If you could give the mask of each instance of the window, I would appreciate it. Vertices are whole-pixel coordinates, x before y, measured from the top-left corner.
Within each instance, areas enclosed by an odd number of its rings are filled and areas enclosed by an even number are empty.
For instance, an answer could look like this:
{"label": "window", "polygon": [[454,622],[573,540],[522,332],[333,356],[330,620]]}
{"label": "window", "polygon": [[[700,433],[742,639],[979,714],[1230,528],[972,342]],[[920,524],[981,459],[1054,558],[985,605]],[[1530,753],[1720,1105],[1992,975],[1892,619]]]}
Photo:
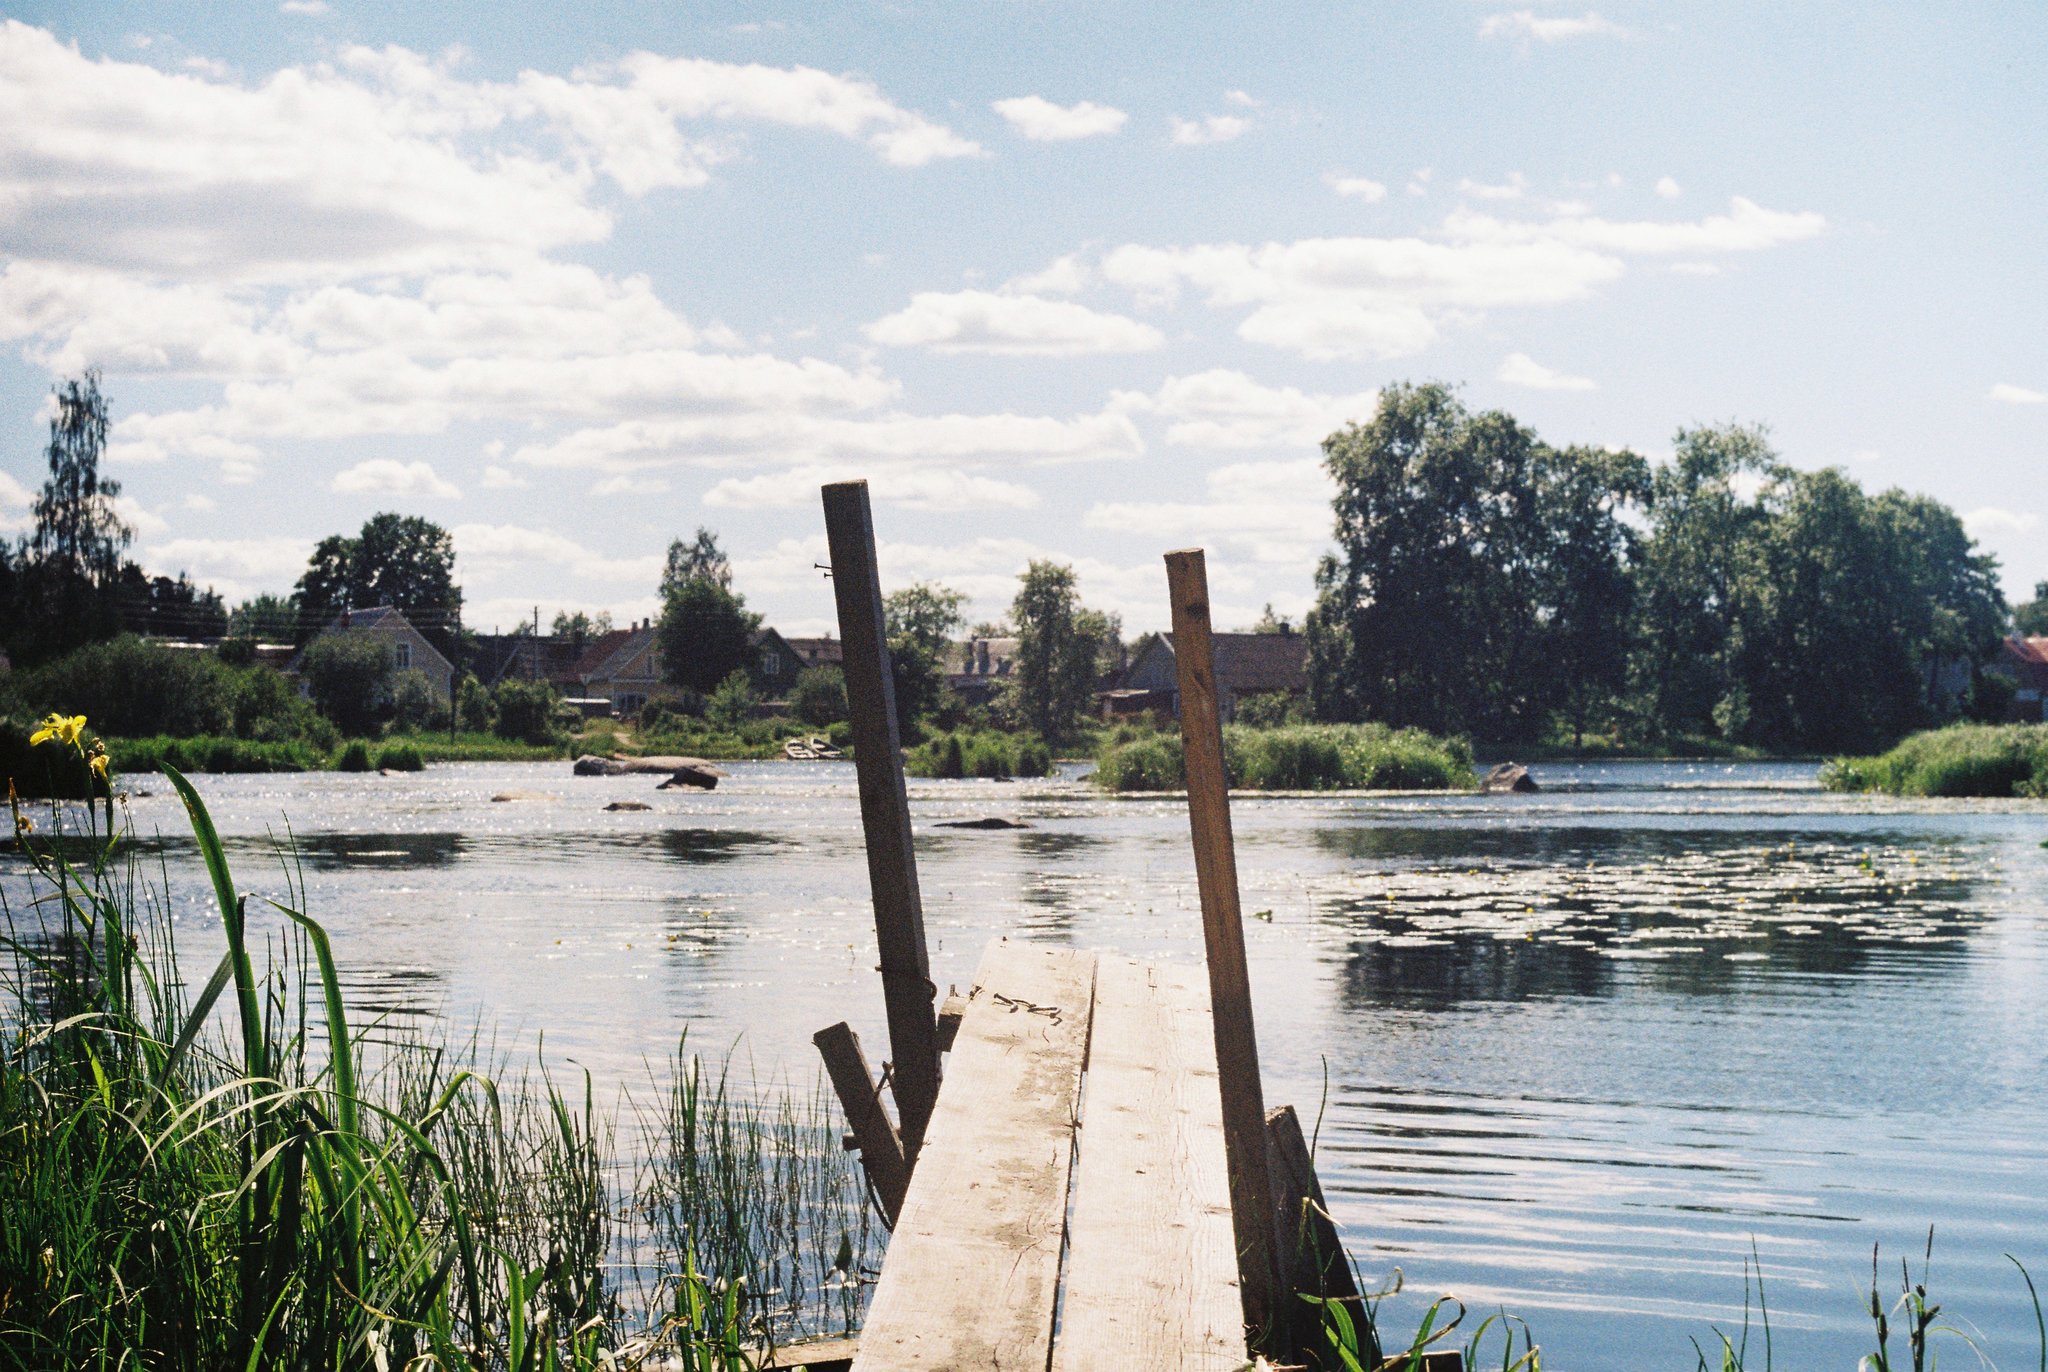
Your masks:
{"label": "window", "polygon": [[780,654],[774,649],[763,649],[760,654],[761,668],[763,675],[772,678],[780,675]]}
{"label": "window", "polygon": [[412,666],[412,645],[408,642],[400,640],[393,644],[393,659],[394,667],[398,670],[409,670]]}

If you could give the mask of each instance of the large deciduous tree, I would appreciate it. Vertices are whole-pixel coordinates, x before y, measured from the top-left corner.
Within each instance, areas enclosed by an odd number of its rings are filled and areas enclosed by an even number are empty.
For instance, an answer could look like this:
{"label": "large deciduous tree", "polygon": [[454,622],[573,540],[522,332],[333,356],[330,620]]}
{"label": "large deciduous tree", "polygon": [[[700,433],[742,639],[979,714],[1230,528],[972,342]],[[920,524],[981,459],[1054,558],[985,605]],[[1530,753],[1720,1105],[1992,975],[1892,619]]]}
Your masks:
{"label": "large deciduous tree", "polygon": [[1054,744],[1066,737],[1091,704],[1102,659],[1116,648],[1121,627],[1114,617],[1082,606],[1072,568],[1052,562],[1033,560],[1022,575],[1010,617],[1019,641],[1012,682],[1014,706],[1022,722]]}
{"label": "large deciduous tree", "polygon": [[119,632],[121,626],[117,584],[132,531],[115,508],[120,483],[98,475],[108,430],[108,402],[99,389],[99,373],[89,370],[81,377],[63,382],[54,389],[55,411],[49,423],[46,481],[31,502],[32,528],[11,560],[8,603],[1,606],[5,648],[20,666],[41,661]]}
{"label": "large deciduous tree", "polygon": [[451,535],[431,520],[386,512],[371,517],[354,538],[332,534],[317,545],[295,590],[301,611],[299,638],[305,639],[317,634],[342,612],[388,605],[397,609],[442,651],[452,657],[461,632],[462,594],[454,579],[455,554]]}
{"label": "large deciduous tree", "polygon": [[962,627],[966,595],[936,583],[920,582],[890,593],[884,603],[886,633],[891,660],[896,711],[900,730],[908,736],[917,721],[935,712],[945,691],[945,657],[951,637]]}
{"label": "large deciduous tree", "polygon": [[661,585],[664,606],[655,632],[662,676],[673,685],[707,696],[734,672],[748,670],[753,660],[752,636],[760,623],[760,616],[746,610],[743,598],[730,589],[730,568],[711,531],[699,528],[694,544],[672,543]]}

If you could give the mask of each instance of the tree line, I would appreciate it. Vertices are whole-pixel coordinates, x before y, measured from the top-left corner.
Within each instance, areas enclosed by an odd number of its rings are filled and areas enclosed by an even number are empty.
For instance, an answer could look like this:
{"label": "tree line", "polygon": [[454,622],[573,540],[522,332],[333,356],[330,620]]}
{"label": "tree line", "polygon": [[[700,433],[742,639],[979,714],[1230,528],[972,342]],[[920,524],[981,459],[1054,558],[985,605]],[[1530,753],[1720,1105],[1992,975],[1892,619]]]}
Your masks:
{"label": "tree line", "polygon": [[[1680,429],[1671,462],[1654,467],[1635,452],[1551,445],[1503,411],[1471,412],[1442,384],[1389,386],[1371,420],[1330,435],[1322,451],[1335,486],[1335,550],[1318,564],[1308,634],[1312,707],[1325,720],[1374,720],[1503,743],[1581,739],[1591,731],[1643,742],[1715,739],[1785,751],[1869,751],[1921,726],[2002,709],[2003,697],[1983,669],[2012,620],[1992,556],[1979,551],[1952,510],[1935,500],[1892,489],[1872,495],[1841,470],[1799,471],[1783,463],[1762,427],[1728,424]],[[2019,615],[2023,625],[2048,616],[2048,582]]]}

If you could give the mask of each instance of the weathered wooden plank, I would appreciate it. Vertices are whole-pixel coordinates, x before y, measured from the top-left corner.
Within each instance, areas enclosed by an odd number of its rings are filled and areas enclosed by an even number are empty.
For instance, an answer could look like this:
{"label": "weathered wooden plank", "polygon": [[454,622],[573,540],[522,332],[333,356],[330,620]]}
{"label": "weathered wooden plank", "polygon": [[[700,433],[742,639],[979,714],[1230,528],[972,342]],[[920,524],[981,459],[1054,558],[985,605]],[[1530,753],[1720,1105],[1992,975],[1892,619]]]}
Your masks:
{"label": "weathered wooden plank", "polygon": [[1094,967],[1093,955],[1000,941],[987,953],[956,1038],[946,1085],[932,1119],[863,1329],[854,1372],[1016,1372],[1047,1367],[1059,1270],[1080,1078],[1086,1049]]}
{"label": "weathered wooden plank", "polygon": [[856,1033],[844,1021],[817,1032],[812,1039],[822,1056],[860,1152],[862,1165],[875,1190],[886,1220],[891,1221],[900,1212],[910,1173],[899,1134],[880,1103],[878,1086],[871,1074]]}
{"label": "weathered wooden plank", "polygon": [[1053,1372],[1126,1372],[1130,1369],[1219,1372],[1246,1364],[1246,1343],[1207,987],[1202,969],[1104,958],[1098,962],[1062,1320],[1052,1362]]}
{"label": "weathered wooden plank", "polygon": [[876,544],[866,481],[829,484],[822,487],[862,817],[892,1055],[891,1089],[896,1100],[905,1155],[913,1169],[938,1091],[939,1071],[934,1005],[936,990],[931,981],[894,699],[894,687],[876,559]]}
{"label": "weathered wooden plank", "polygon": [[[1268,1151],[1276,1203],[1276,1229],[1285,1295],[1304,1295],[1346,1303],[1354,1319],[1362,1317],[1362,1302],[1349,1261],[1324,1200],[1309,1149],[1293,1106],[1281,1106],[1267,1112]],[[1291,1322],[1295,1359],[1314,1367],[1327,1366],[1320,1317],[1304,1306]]]}
{"label": "weathered wooden plank", "polygon": [[1278,1274],[1261,1079],[1254,1027],[1215,684],[1209,600],[1203,551],[1191,548],[1166,554],[1177,666],[1190,822],[1203,922],[1223,1120],[1245,1319],[1257,1337],[1286,1337],[1279,1324],[1289,1318]]}

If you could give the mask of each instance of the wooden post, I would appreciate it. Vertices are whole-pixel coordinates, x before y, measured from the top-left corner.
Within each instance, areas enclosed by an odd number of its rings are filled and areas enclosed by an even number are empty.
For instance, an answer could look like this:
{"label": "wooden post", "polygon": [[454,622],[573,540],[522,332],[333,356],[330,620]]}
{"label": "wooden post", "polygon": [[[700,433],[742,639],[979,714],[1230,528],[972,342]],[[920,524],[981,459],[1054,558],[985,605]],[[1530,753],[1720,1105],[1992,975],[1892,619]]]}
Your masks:
{"label": "wooden post", "polygon": [[878,1087],[870,1072],[856,1033],[843,1021],[813,1035],[850,1125],[865,1169],[887,1220],[892,1226],[901,1209],[909,1174],[900,1137],[878,1099]]}
{"label": "wooden post", "polygon": [[[1266,1115],[1269,1158],[1276,1201],[1276,1230],[1283,1291],[1290,1300],[1303,1294],[1346,1304],[1353,1320],[1364,1320],[1365,1314],[1349,1262],[1325,1203],[1295,1107],[1282,1105]],[[1292,1359],[1321,1366],[1320,1321],[1303,1311],[1295,1320]]]}
{"label": "wooden post", "polygon": [[913,1169],[937,1097],[939,1076],[935,1010],[936,988],[931,982],[902,759],[867,483],[855,481],[824,485],[822,490],[855,754],[858,785],[892,1055],[891,1075],[906,1162]]}
{"label": "wooden post", "polygon": [[1204,553],[1199,548],[1166,553],[1190,821],[1203,922],[1230,1191],[1245,1317],[1256,1338],[1283,1338],[1288,1314],[1279,1275],[1263,1096],[1253,1019],[1215,682]]}

